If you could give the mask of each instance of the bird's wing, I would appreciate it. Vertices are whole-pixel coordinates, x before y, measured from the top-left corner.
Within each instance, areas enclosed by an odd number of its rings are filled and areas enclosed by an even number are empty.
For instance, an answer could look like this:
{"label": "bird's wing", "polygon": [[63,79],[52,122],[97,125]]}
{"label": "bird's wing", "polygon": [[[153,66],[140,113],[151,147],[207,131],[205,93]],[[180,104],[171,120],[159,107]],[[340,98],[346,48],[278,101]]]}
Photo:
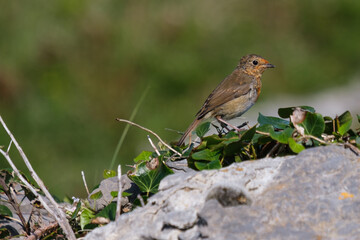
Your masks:
{"label": "bird's wing", "polygon": [[236,98],[247,94],[251,90],[250,87],[253,80],[253,77],[243,73],[238,69],[237,69],[222,81],[212,92],[208,97],[204,103],[202,107],[196,115],[197,119],[201,119],[203,117],[209,112],[222,105]]}

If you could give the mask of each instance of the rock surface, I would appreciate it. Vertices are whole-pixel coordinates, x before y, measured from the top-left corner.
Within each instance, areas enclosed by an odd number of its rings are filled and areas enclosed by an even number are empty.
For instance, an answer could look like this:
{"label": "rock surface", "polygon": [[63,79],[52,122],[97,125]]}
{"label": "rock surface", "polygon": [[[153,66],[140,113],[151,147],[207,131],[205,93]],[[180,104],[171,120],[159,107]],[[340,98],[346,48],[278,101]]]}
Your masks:
{"label": "rock surface", "polygon": [[214,239],[360,239],[360,233],[360,159],[349,150],[334,146],[329,146],[306,150],[296,156],[243,162],[218,170],[196,172],[178,173],[166,177],[160,184],[159,192],[149,199],[148,203],[145,207],[136,209],[130,213],[122,215],[118,221],[96,229],[87,235],[86,239]]}

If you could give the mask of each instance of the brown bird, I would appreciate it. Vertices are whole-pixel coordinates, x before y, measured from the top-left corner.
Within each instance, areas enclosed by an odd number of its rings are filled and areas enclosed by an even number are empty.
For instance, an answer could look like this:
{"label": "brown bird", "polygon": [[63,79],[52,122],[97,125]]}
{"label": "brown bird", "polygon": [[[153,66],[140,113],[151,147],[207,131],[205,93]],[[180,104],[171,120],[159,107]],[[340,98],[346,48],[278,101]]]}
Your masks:
{"label": "brown bird", "polygon": [[259,55],[252,54],[242,57],[239,63],[233,72],[222,81],[212,92],[208,97],[203,105],[196,115],[195,119],[185,132],[178,142],[178,145],[182,145],[187,137],[197,126],[201,121],[209,118],[214,117],[220,122],[222,122],[232,127],[234,127],[225,121],[240,116],[253,106],[257,99],[261,91],[261,77],[263,72],[268,68],[274,68],[275,66],[270,63]]}

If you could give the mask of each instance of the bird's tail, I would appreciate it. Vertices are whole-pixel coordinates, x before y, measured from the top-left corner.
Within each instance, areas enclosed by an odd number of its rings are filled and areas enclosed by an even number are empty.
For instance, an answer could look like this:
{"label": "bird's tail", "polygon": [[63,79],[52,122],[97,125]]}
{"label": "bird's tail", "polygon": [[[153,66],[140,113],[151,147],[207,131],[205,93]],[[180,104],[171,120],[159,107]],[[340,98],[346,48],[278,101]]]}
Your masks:
{"label": "bird's tail", "polygon": [[201,121],[200,119],[195,119],[188,128],[182,136],[178,142],[177,145],[180,146],[184,143],[185,140],[188,136],[197,126]]}

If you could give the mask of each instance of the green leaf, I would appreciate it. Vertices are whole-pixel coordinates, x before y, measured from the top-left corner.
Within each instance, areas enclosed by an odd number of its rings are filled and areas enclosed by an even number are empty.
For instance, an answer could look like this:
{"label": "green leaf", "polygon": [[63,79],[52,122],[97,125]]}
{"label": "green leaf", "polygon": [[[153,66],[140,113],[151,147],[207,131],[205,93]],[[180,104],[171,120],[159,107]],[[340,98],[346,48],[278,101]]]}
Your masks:
{"label": "green leaf", "polygon": [[0,205],[0,216],[8,216],[12,217],[13,216],[11,211],[8,207],[4,205]]}
{"label": "green leaf", "polygon": [[210,122],[205,122],[201,124],[196,128],[196,135],[201,138],[210,130]]}
{"label": "green leaf", "polygon": [[140,153],[134,160],[135,163],[137,163],[141,161],[146,161],[146,162],[151,160],[152,159],[152,155],[153,153],[149,151],[144,151]]}
{"label": "green leaf", "polygon": [[107,170],[104,170],[103,174],[103,178],[105,179],[117,176],[117,175],[116,171],[112,170],[111,170],[105,169]]}
{"label": "green leaf", "polygon": [[238,137],[238,133],[234,131],[229,131],[224,137],[224,138],[229,139],[229,138]]}
{"label": "green leaf", "polygon": [[298,125],[303,127],[305,131],[305,134],[310,135],[316,136],[317,137],[321,137],[321,135],[324,131],[325,127],[325,123],[323,118],[321,114],[315,113],[307,112],[305,120],[301,123]]}
{"label": "green leaf", "polygon": [[[84,208],[84,209],[81,214],[80,217],[80,225],[82,230],[84,230],[87,225],[91,224],[91,220],[95,217],[94,212],[87,208]],[[89,229],[88,227],[87,229]]]}
{"label": "green leaf", "polygon": [[286,130],[275,132],[274,130],[270,130],[270,134],[271,138],[279,142],[284,144],[288,144],[288,139],[291,138],[293,131],[293,129],[289,127],[285,129]]}
{"label": "green leaf", "polygon": [[[191,152],[194,147],[194,145],[195,144],[191,143],[187,150],[182,154],[183,159],[184,158],[188,158]],[[178,151],[180,152],[183,150]]]}
{"label": "green leaf", "polygon": [[299,153],[305,149],[305,147],[301,144],[297,143],[293,138],[289,138],[288,140],[290,149],[295,153]]}
{"label": "green leaf", "polygon": [[218,160],[220,157],[220,151],[211,151],[210,149],[206,149],[201,151],[193,153],[191,156],[194,160],[205,160],[209,161]]}
{"label": "green leaf", "polygon": [[360,123],[360,115],[357,114],[357,118],[359,123]]}
{"label": "green leaf", "polygon": [[71,217],[71,220],[75,219],[77,217],[78,213],[81,208],[81,203],[80,200],[77,204],[76,208],[73,213]]}
{"label": "green leaf", "polygon": [[[111,193],[110,193],[113,198],[116,198],[118,195],[118,191],[111,191]],[[133,195],[130,193],[126,192],[122,192],[122,197],[127,197]]]}
{"label": "green leaf", "polygon": [[260,126],[256,129],[261,132],[270,133],[270,131],[274,129],[272,125],[268,124],[265,124]]}
{"label": "green leaf", "polygon": [[208,162],[206,163],[197,161],[194,163],[197,169],[199,170],[203,170],[220,169],[222,167],[220,161],[218,160],[214,160],[210,162]]}
{"label": "green leaf", "polygon": [[256,132],[256,125],[251,128],[247,130],[243,133],[242,134],[240,140],[242,141],[246,141],[250,142],[254,136]]}
{"label": "green leaf", "polygon": [[101,191],[95,193],[91,195],[90,194],[90,199],[95,200],[96,200],[102,197],[103,195]]}
{"label": "green leaf", "polygon": [[259,112],[258,122],[260,125],[260,126],[268,124],[272,125],[275,128],[280,129],[284,129],[289,126],[289,122],[290,121],[275,117],[265,116],[260,113]]}
{"label": "green leaf", "polygon": [[352,117],[349,111],[347,111],[338,117],[339,123],[340,126],[339,126],[338,130],[339,134],[343,136],[346,132],[347,133],[351,126],[352,122]]}
{"label": "green leaf", "polygon": [[95,217],[102,217],[112,220],[110,221],[115,221],[116,211],[116,202],[112,202],[109,204],[98,213]]}
{"label": "green leaf", "polygon": [[174,172],[163,163],[162,159],[159,159],[159,164],[157,168],[152,170],[151,170],[147,167],[145,162],[143,162],[137,165],[135,171],[133,172],[129,171],[128,173],[128,177],[139,187],[142,192],[146,192],[147,194],[152,193],[156,193],[161,180],[168,175],[173,173]]}
{"label": "green leaf", "polygon": [[[278,111],[278,115],[282,118],[289,118],[292,114],[296,107],[289,107],[285,108],[279,108]],[[315,109],[313,107],[307,106],[297,106],[300,108],[309,112],[314,113],[315,113]]]}
{"label": "green leaf", "polygon": [[[203,142],[206,142],[206,147],[210,147],[212,145],[216,145],[224,140],[225,139],[220,138],[218,135],[214,134],[215,135],[211,135],[203,138]],[[196,148],[199,149],[199,147]]]}
{"label": "green leaf", "polygon": [[331,117],[327,116],[324,117],[325,126],[324,133],[330,135],[332,135],[334,131],[334,121]]}

